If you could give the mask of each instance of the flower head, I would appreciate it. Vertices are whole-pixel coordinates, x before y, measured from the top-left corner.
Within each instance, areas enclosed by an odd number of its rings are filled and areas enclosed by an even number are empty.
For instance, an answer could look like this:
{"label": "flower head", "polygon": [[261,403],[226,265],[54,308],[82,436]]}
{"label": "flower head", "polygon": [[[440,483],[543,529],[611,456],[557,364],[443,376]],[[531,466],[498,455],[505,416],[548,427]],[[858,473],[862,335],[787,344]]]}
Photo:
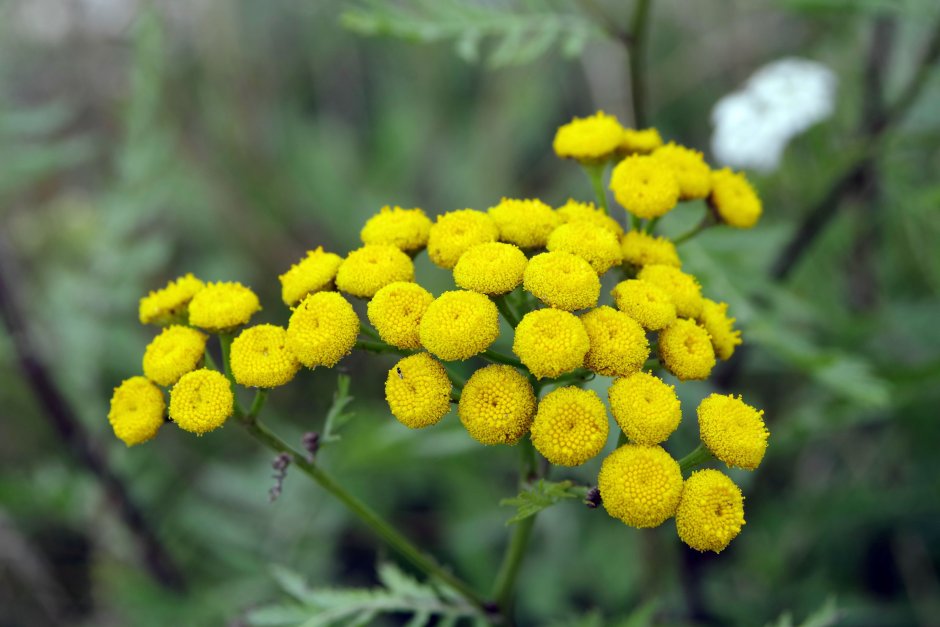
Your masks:
{"label": "flower head", "polygon": [[360,328],[360,322],[351,304],[341,295],[335,292],[319,292],[307,296],[294,310],[290,318],[287,330],[287,347],[297,358],[300,363],[310,368],[321,366],[331,367],[351,351],[355,344]]}
{"label": "flower head", "polygon": [[452,269],[466,250],[477,244],[498,241],[499,230],[490,216],[486,213],[469,209],[463,209],[449,212],[438,216],[436,222],[431,226],[427,247],[428,253],[432,262],[445,269]]}
{"label": "flower head", "polygon": [[589,337],[580,319],[571,313],[551,308],[536,310],[525,314],[515,330],[513,351],[534,376],[540,379],[544,377],[553,378],[582,366],[586,354],[590,347]]}
{"label": "flower head", "polygon": [[650,265],[663,265],[681,268],[681,262],[674,244],[666,238],[653,236],[638,230],[631,230],[622,236],[621,243],[623,262],[638,267]]}
{"label": "flower head", "polygon": [[563,223],[582,222],[587,222],[604,228],[610,231],[619,238],[623,233],[623,227],[603,210],[599,209],[591,202],[584,203],[569,199],[566,204],[557,209],[556,213]]}
{"label": "flower head", "polygon": [[485,295],[469,291],[451,291],[444,293],[429,305],[420,323],[419,332],[421,343],[430,353],[445,361],[465,360],[486,350],[497,339],[499,332],[499,315],[495,304]]}
{"label": "flower head", "polygon": [[656,264],[642,267],[636,278],[657,286],[669,296],[676,308],[677,316],[685,318],[697,318],[701,312],[703,304],[701,292],[701,287],[695,277],[671,266]]}
{"label": "flower head", "polygon": [[282,327],[269,324],[263,324],[244,329],[233,341],[230,352],[230,363],[232,374],[237,383],[247,387],[271,388],[287,384],[293,379],[300,367],[300,363],[287,346],[287,331]]}
{"label": "flower head", "polygon": [[485,445],[517,443],[530,428],[536,408],[536,397],[528,379],[513,367],[504,365],[490,365],[476,371],[466,383],[461,393],[458,410],[461,422],[474,439]]}
{"label": "flower head", "polygon": [[663,142],[659,132],[656,128],[638,129],[625,128],[622,136],[619,148],[620,152],[627,154],[647,154],[652,152],[661,146]]}
{"label": "flower head", "polygon": [[335,277],[342,260],[340,256],[333,253],[325,252],[321,246],[316,249],[307,252],[305,257],[295,264],[287,271],[279,277],[282,288],[282,299],[286,305],[293,306],[310,293],[332,289]]}
{"label": "flower head", "polygon": [[524,273],[524,288],[549,306],[567,311],[589,308],[597,304],[600,292],[600,281],[596,273],[589,263],[579,256],[563,251],[541,253],[530,259]]}
{"label": "flower head", "polygon": [[607,376],[626,376],[638,371],[643,367],[650,353],[650,347],[644,330],[633,318],[608,306],[602,306],[583,314],[580,318],[590,340],[590,348],[585,356],[584,365],[594,372]]}
{"label": "flower head", "polygon": [[175,321],[180,322],[185,322],[185,315],[188,305],[196,293],[203,289],[204,283],[190,273],[170,282],[164,288],[151,292],[139,301],[139,319],[142,324],[152,324],[164,325]]}
{"label": "flower head", "polygon": [[610,188],[618,202],[630,213],[640,218],[653,218],[663,216],[676,206],[679,199],[680,190],[677,178],[670,166],[651,156],[634,155],[624,159],[613,169],[610,182]]}
{"label": "flower head", "polygon": [[363,243],[367,245],[393,245],[405,252],[416,252],[426,246],[432,222],[420,208],[407,209],[386,206],[381,208],[380,212],[367,220],[360,234]]}
{"label": "flower head", "polygon": [[427,308],[434,299],[431,293],[416,283],[406,282],[395,282],[382,287],[368,303],[367,312],[368,318],[379,334],[383,341],[398,348],[414,350],[421,347],[419,336],[419,324]]}
{"label": "flower head", "polygon": [[616,117],[606,114],[601,110],[595,114],[585,118],[573,118],[572,121],[558,128],[553,143],[553,149],[560,158],[570,158],[589,163],[602,160],[612,155],[619,146],[623,135],[623,129]]}
{"label": "flower head", "polygon": [[537,411],[531,427],[531,437],[534,447],[551,463],[563,466],[575,466],[585,463],[600,452],[607,440],[609,429],[607,413],[603,403],[593,391],[572,387],[561,387],[549,393],[539,401]]}
{"label": "flower head", "polygon": [[410,257],[395,246],[386,244],[373,244],[364,246],[349,253],[339,268],[336,277],[336,287],[342,291],[361,298],[371,298],[379,289],[393,282],[414,280],[414,266]]}
{"label": "flower head", "polygon": [[217,282],[208,284],[194,296],[189,305],[189,322],[193,325],[214,332],[224,332],[248,323],[252,316],[261,309],[259,299],[251,289],[237,282]]}
{"label": "flower head", "polygon": [[195,329],[177,325],[172,325],[164,329],[147,347],[144,354],[142,365],[145,376],[159,385],[164,386],[172,385],[183,375],[195,369],[204,356],[207,336]]}
{"label": "flower head", "polygon": [[709,202],[722,222],[732,227],[745,229],[754,227],[762,213],[762,203],[756,192],[743,173],[736,173],[726,168],[712,173],[712,188]]}
{"label": "flower head", "polygon": [[622,253],[618,239],[615,235],[605,228],[583,221],[577,221],[561,225],[552,232],[548,239],[546,247],[548,251],[560,251],[572,253],[586,260],[598,275],[603,274],[612,267],[621,263],[622,259]]}
{"label": "flower head", "polygon": [[498,204],[488,210],[488,214],[496,225],[499,231],[499,236],[501,241],[517,245],[521,248],[539,248],[544,247],[550,233],[561,223],[561,219],[550,206],[538,199],[515,199],[503,198]]}
{"label": "flower head", "polygon": [[664,328],[673,322],[676,318],[676,308],[669,296],[662,289],[651,283],[635,279],[629,279],[618,284],[612,291],[617,308],[631,317],[647,330],[657,331]]}
{"label": "flower head", "polygon": [[763,412],[743,402],[740,396],[712,394],[700,403],[697,411],[701,438],[706,447],[720,460],[729,466],[752,470],[756,469],[762,460],[766,451],[769,434],[763,419]]}
{"label": "flower head", "polygon": [[674,387],[665,383],[659,378],[647,372],[638,372],[627,377],[616,379],[607,391],[612,414],[622,430],[632,442],[642,445],[654,445],[664,441],[676,430],[681,420],[681,406]]}
{"label": "flower head", "polygon": [[708,551],[720,552],[736,537],[745,523],[743,502],[744,498],[740,490],[729,477],[715,469],[706,469],[694,472],[685,482],[681,499],[676,514],[676,524],[679,538],[692,548],[701,552]]}
{"label": "flower head", "polygon": [[731,358],[737,346],[742,343],[741,332],[732,328],[736,318],[728,318],[727,311],[728,307],[727,303],[718,303],[706,298],[703,301],[703,308],[698,320],[709,334],[716,354],[721,360],[727,360]]}
{"label": "flower head", "polygon": [[220,372],[203,368],[183,375],[170,391],[169,415],[181,429],[200,435],[221,427],[234,410],[234,397],[229,380]]}
{"label": "flower head", "polygon": [[452,385],[443,366],[427,353],[420,353],[403,358],[388,373],[385,385],[385,395],[391,412],[396,419],[407,427],[414,429],[426,427],[437,423],[449,412]]}
{"label": "flower head", "polygon": [[659,347],[660,357],[664,367],[680,380],[703,380],[708,377],[716,362],[714,350],[708,332],[692,320],[678,319],[659,332]]}
{"label": "flower head", "polygon": [[656,527],[675,514],[682,492],[683,482],[679,464],[660,446],[643,446],[635,444],[627,444],[613,451],[603,462],[598,478],[598,486],[604,506],[608,514],[632,527],[641,528]]}
{"label": "flower head", "polygon": [[453,270],[454,279],[457,286],[464,289],[491,295],[497,295],[510,292],[522,282],[524,270],[528,261],[524,253],[515,245],[498,242],[489,242],[472,246],[460,258]]}
{"label": "flower head", "polygon": [[110,402],[109,421],[116,437],[130,447],[147,441],[154,437],[164,422],[165,403],[163,392],[153,383],[143,376],[136,376],[123,381],[114,391]]}
{"label": "flower head", "polygon": [[680,190],[680,199],[685,200],[704,198],[708,195],[711,188],[711,170],[705,161],[701,152],[671,142],[655,150],[652,156],[668,164],[676,174]]}

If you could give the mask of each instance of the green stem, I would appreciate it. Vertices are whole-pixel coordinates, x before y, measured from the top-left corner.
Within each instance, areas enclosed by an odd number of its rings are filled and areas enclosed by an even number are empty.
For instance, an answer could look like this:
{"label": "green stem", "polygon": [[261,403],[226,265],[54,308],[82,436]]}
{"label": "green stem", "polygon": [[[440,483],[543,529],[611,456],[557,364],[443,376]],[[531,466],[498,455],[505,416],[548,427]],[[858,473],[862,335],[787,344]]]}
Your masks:
{"label": "green stem", "polygon": [[241,414],[242,410],[235,390],[237,385],[231,371],[230,360],[230,355],[231,345],[234,339],[234,335],[229,333],[221,333],[219,337],[221,348],[224,375],[229,379],[232,389],[234,400],[234,409],[236,413]]}
{"label": "green stem", "polygon": [[606,162],[599,162],[601,163],[581,164],[590,180],[599,206],[605,213],[609,213],[608,199],[606,191],[603,184],[603,177],[606,167]]}
{"label": "green stem", "polygon": [[656,217],[648,221],[646,225],[645,232],[649,234],[652,234],[655,228],[659,222],[662,216]]}
{"label": "green stem", "polygon": [[715,457],[702,442],[694,450],[680,460],[679,459],[680,470],[684,473],[693,468],[709,461]]}
{"label": "green stem", "polygon": [[647,127],[646,90],[646,53],[651,0],[636,0],[630,31],[630,44],[628,48],[628,54],[632,100],[634,115],[634,123],[637,130]]}
{"label": "green stem", "polygon": [[674,245],[678,245],[693,238],[703,231],[715,224],[715,222],[712,218],[712,213],[709,211],[698,224],[692,229],[672,240]]}
{"label": "green stem", "polygon": [[631,230],[638,231],[642,231],[642,222],[640,218],[636,216],[631,214],[630,216]]}
{"label": "green stem", "polygon": [[617,445],[616,443],[616,448],[619,448],[624,445],[628,443],[628,439],[625,433],[621,430],[618,436]]}
{"label": "green stem", "polygon": [[466,383],[466,380],[454,370],[452,364],[445,362],[441,362],[452,384],[458,391],[458,399],[459,397],[459,391],[462,390]]}
{"label": "green stem", "polygon": [[513,329],[518,326],[520,319],[508,301],[506,294],[493,297],[493,300],[496,305],[499,312],[510,325]]}
{"label": "green stem", "polygon": [[375,340],[381,341],[381,337],[379,333],[374,329],[368,325],[364,323],[360,323],[360,329],[361,333]]}
{"label": "green stem", "polygon": [[502,354],[492,350],[487,350],[480,354],[481,357],[491,362],[513,366],[526,372],[529,370],[518,359]]}
{"label": "green stem", "polygon": [[400,349],[385,343],[386,342],[371,340],[358,340],[355,345],[355,348],[376,353],[391,353],[406,356],[414,354],[414,352],[406,349]]}
{"label": "green stem", "polygon": [[[508,618],[510,614],[515,584],[522,561],[525,555],[535,521],[537,515],[532,515],[515,524],[508,546],[494,584],[493,597],[503,613]],[[530,439],[526,437],[520,443],[521,451],[520,485],[524,485],[530,478],[535,476],[537,463],[534,448]]]}
{"label": "green stem", "polygon": [[256,393],[249,411],[247,418],[250,420],[254,420],[257,418],[264,406],[268,396],[269,390],[265,388],[259,388]]}

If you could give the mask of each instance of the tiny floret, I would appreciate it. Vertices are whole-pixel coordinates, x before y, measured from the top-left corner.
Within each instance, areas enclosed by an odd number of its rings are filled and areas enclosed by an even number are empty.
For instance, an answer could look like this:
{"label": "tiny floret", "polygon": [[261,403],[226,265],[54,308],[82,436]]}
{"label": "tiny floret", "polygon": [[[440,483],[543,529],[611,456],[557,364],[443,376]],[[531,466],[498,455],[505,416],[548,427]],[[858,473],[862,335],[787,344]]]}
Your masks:
{"label": "tiny floret", "polygon": [[622,251],[617,237],[607,229],[584,221],[578,221],[561,225],[552,232],[548,239],[546,247],[548,251],[560,251],[572,253],[586,260],[599,276],[612,267],[621,263],[622,259]]}
{"label": "tiny floret", "polygon": [[233,341],[230,353],[230,364],[233,376],[238,384],[248,387],[271,388],[287,384],[292,380],[300,368],[300,364],[293,352],[287,346],[287,331],[282,327],[269,324],[263,324],[244,329]]}
{"label": "tiny floret", "polygon": [[736,173],[726,168],[712,173],[712,189],[709,198],[709,203],[721,221],[730,226],[743,229],[752,228],[758,221],[762,213],[762,203],[756,192],[743,173]]}
{"label": "tiny floret", "polygon": [[676,525],[679,538],[690,547],[701,552],[708,551],[719,553],[738,535],[745,523],[744,512],[744,498],[740,490],[729,477],[715,469],[705,469],[694,472],[685,482],[681,499],[676,514]]}
{"label": "tiny floret", "polygon": [[221,427],[234,412],[234,397],[229,380],[220,372],[203,368],[186,374],[171,388],[169,412],[170,418],[183,430],[200,435]]}
{"label": "tiny floret", "polygon": [[637,217],[647,219],[659,217],[666,214],[675,207],[679,199],[680,190],[677,178],[669,165],[650,156],[633,155],[624,159],[613,169],[610,181],[610,188],[618,202],[629,212]]}
{"label": "tiny floret", "polygon": [[444,269],[453,269],[461,256],[471,247],[477,244],[497,241],[499,234],[497,226],[487,213],[470,209],[464,209],[449,212],[438,216],[430,231],[427,249],[431,261]]}
{"label": "tiny floret", "polygon": [[645,446],[634,444],[626,444],[615,450],[603,461],[598,478],[598,486],[603,504],[608,514],[630,526],[638,528],[657,527],[675,514],[683,490],[683,480],[679,465],[665,450],[658,446]]}
{"label": "tiny floret", "polygon": [[532,386],[527,378],[511,366],[493,364],[477,370],[466,383],[461,393],[458,409],[460,420],[471,436],[484,445],[515,444],[528,432],[536,409],[536,399]]}
{"label": "tiny floret", "polygon": [[116,437],[125,443],[128,447],[143,443],[153,438],[164,423],[164,415],[166,407],[163,393],[154,383],[142,376],[136,376],[123,381],[114,391],[110,402],[109,421]]}
{"label": "tiny floret", "polygon": [[146,348],[142,363],[143,371],[146,377],[161,386],[168,386],[177,382],[181,376],[195,369],[204,356],[207,336],[199,331],[188,327],[173,325],[164,329]]}
{"label": "tiny floret", "polygon": [[527,249],[544,247],[549,236],[556,227],[561,224],[561,219],[550,206],[537,199],[515,199],[503,198],[498,204],[488,210],[488,214],[496,225],[499,231],[500,240]]}
{"label": "tiny floret", "polygon": [[139,319],[142,324],[152,324],[165,325],[174,322],[186,322],[187,307],[194,295],[204,288],[204,283],[190,273],[170,282],[163,288],[151,292],[139,301]]}
{"label": "tiny floret", "polygon": [[652,283],[635,279],[629,279],[618,284],[612,291],[612,295],[619,310],[630,316],[646,329],[653,331],[661,330],[676,320],[676,308],[668,294]]}
{"label": "tiny floret", "polygon": [[332,367],[342,358],[350,353],[355,344],[360,328],[360,322],[351,304],[341,295],[335,292],[320,292],[307,296],[296,308],[290,318],[287,330],[287,347],[297,358],[300,363],[310,368],[321,366]]}
{"label": "tiny floret", "polygon": [[728,303],[718,303],[706,298],[703,301],[703,308],[698,320],[710,335],[716,355],[723,360],[729,360],[733,355],[736,347],[742,343],[741,332],[732,328],[735,320],[727,315]]}
{"label": "tiny floret", "polygon": [[523,274],[528,261],[524,253],[515,245],[498,242],[489,242],[472,246],[462,255],[453,270],[454,279],[457,286],[464,289],[490,295],[498,295],[508,293],[522,283]]}
{"label": "tiny floret", "polygon": [[716,362],[715,353],[708,332],[692,320],[678,319],[659,333],[659,346],[660,358],[665,368],[680,380],[703,380],[708,377]]}
{"label": "tiny floret", "polygon": [[596,456],[602,449],[608,437],[609,427],[606,409],[595,392],[574,387],[562,387],[549,393],[540,401],[531,429],[531,436],[534,447],[551,463],[563,466],[578,466]]}
{"label": "tiny floret", "polygon": [[558,128],[553,143],[553,149],[560,158],[571,158],[586,163],[601,161],[611,156],[620,145],[623,135],[623,128],[616,117],[606,114],[601,110],[593,115],[583,118],[573,117],[572,121]]}
{"label": "tiny floret", "polygon": [[446,292],[430,303],[421,320],[419,328],[419,335],[421,343],[430,353],[445,361],[465,360],[486,350],[497,339],[499,332],[499,314],[496,306],[487,296],[475,292],[458,290]]}
{"label": "tiny floret", "polygon": [[665,265],[680,268],[681,262],[674,244],[666,238],[653,236],[638,230],[633,230],[624,234],[621,240],[622,255],[624,263],[637,267],[641,267],[649,265]]}
{"label": "tiny floret", "polygon": [[643,267],[638,274],[637,278],[657,286],[669,296],[676,308],[677,316],[684,318],[697,318],[702,311],[703,303],[701,292],[701,287],[695,277],[671,266],[655,264]]}
{"label": "tiny floret", "polygon": [[189,305],[189,320],[192,325],[214,332],[224,332],[248,323],[252,316],[261,309],[259,299],[251,289],[237,282],[220,282],[218,283],[208,283],[205,288],[195,295]]}
{"label": "tiny floret", "polygon": [[402,358],[388,373],[385,384],[385,394],[391,413],[399,422],[412,429],[423,428],[437,423],[449,412],[452,384],[442,364],[425,352]]}
{"label": "tiny floret", "polygon": [[752,470],[756,469],[762,460],[766,451],[769,434],[763,419],[763,412],[743,402],[740,396],[713,394],[703,400],[697,409],[701,440],[714,455],[729,466]]}
{"label": "tiny floret", "polygon": [[642,445],[654,445],[665,441],[677,428],[681,420],[681,410],[680,403],[673,386],[667,384],[657,377],[647,372],[638,372],[627,377],[616,379],[607,391],[612,414],[625,435],[634,443]]}
{"label": "tiny floret", "polygon": [[661,160],[672,168],[678,180],[681,200],[687,200],[703,198],[707,197],[711,189],[711,170],[705,161],[701,152],[671,142],[657,149],[653,154],[654,157]]}
{"label": "tiny floret", "polygon": [[308,294],[332,289],[337,272],[342,260],[340,256],[329,252],[325,252],[321,246],[316,249],[307,252],[306,256],[295,264],[287,271],[279,277],[282,288],[282,301],[289,306],[294,306]]}
{"label": "tiny floret", "polygon": [[582,366],[586,354],[590,347],[589,337],[580,319],[571,313],[551,308],[536,310],[525,314],[515,330],[513,351],[536,378],[553,378]]}
{"label": "tiny floret", "polygon": [[598,208],[592,202],[579,202],[569,198],[566,204],[558,208],[556,212],[563,223],[582,222],[587,222],[606,229],[610,231],[619,238],[623,233],[623,227],[615,220],[604,211]]}
{"label": "tiny floret", "polygon": [[664,144],[660,134],[656,128],[638,129],[629,129],[624,129],[619,149],[622,154],[649,154]]}
{"label": "tiny floret", "polygon": [[420,208],[407,209],[385,206],[380,211],[366,222],[360,234],[362,242],[367,245],[393,245],[405,252],[410,253],[417,252],[426,246],[432,222]]}
{"label": "tiny floret", "polygon": [[390,283],[402,281],[414,281],[414,266],[410,257],[395,246],[386,244],[374,244],[364,246],[349,253],[338,269],[336,280],[336,285],[339,290],[361,298],[372,298],[377,291]]}
{"label": "tiny floret", "polygon": [[589,263],[579,256],[563,251],[541,253],[530,259],[524,273],[524,288],[550,307],[570,311],[592,307],[597,303],[600,292],[600,281],[596,273]]}
{"label": "tiny floret", "polygon": [[607,306],[602,306],[583,314],[580,318],[589,338],[590,346],[584,360],[584,366],[601,375],[625,377],[642,369],[650,353],[650,348],[644,329],[630,316]]}
{"label": "tiny floret", "polygon": [[383,341],[398,348],[411,350],[420,349],[419,328],[420,322],[427,308],[434,299],[431,293],[416,283],[406,282],[394,282],[380,289],[368,303],[367,314],[370,321],[378,332]]}

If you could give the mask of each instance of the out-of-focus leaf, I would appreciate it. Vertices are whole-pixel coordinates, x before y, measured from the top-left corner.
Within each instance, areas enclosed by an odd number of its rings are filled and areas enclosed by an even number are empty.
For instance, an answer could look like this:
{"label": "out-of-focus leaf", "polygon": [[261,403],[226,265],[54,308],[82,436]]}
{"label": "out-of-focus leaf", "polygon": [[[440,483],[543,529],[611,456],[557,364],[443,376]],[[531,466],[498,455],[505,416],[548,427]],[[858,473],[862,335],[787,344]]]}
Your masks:
{"label": "out-of-focus leaf", "polygon": [[559,482],[554,482],[540,479],[529,488],[521,492],[515,497],[500,500],[500,505],[517,507],[517,513],[506,521],[507,525],[519,522],[561,501],[571,499],[584,499],[587,493],[587,489],[581,486],[575,486],[572,481],[567,480]]}

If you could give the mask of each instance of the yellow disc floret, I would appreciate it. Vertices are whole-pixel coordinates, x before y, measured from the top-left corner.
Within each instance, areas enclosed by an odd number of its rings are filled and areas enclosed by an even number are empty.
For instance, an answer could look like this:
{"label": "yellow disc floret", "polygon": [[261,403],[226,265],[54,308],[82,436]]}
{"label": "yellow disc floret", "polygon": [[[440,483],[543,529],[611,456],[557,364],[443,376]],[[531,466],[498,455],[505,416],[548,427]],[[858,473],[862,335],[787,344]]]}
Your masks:
{"label": "yellow disc floret", "polygon": [[603,504],[608,514],[632,527],[641,528],[656,527],[675,514],[682,492],[683,482],[679,464],[660,446],[643,446],[635,444],[627,444],[613,451],[603,462],[598,478],[598,486]]}
{"label": "yellow disc floret", "polygon": [[161,386],[173,385],[183,375],[195,369],[204,356],[207,336],[192,328],[176,325],[165,328],[147,347],[143,357],[142,365],[145,376]]}
{"label": "yellow disc floret", "polygon": [[709,334],[716,354],[721,360],[727,360],[731,358],[737,346],[742,343],[741,332],[732,328],[736,318],[728,318],[727,311],[728,307],[727,303],[718,303],[706,298],[703,301],[703,308],[698,320]]}
{"label": "yellow disc floret", "polygon": [[383,341],[398,348],[413,350],[421,347],[418,330],[420,322],[427,308],[434,299],[431,293],[416,283],[406,282],[394,282],[380,289],[368,303],[367,314],[370,321],[378,332]]}
{"label": "yellow disc floret", "polygon": [[620,145],[623,135],[623,128],[616,117],[606,114],[601,110],[595,114],[585,118],[573,118],[572,121],[558,128],[553,143],[553,149],[560,158],[571,158],[587,163],[603,160],[612,155]]}
{"label": "yellow disc floret", "polygon": [[332,289],[338,269],[343,259],[338,255],[324,251],[321,246],[316,249],[307,252],[306,256],[295,264],[286,272],[278,277],[282,287],[282,299],[286,305],[293,306],[310,293]]}
{"label": "yellow disc floret", "polygon": [[522,248],[539,248],[544,247],[550,233],[561,223],[561,219],[551,207],[540,200],[534,199],[515,199],[503,198],[498,204],[488,210],[488,214],[496,225],[499,231],[500,240],[516,245]]}
{"label": "yellow disc floret", "polygon": [[659,333],[658,341],[660,358],[664,367],[680,380],[703,380],[708,377],[716,362],[715,353],[709,335],[706,330],[693,321],[685,319],[678,319]]}
{"label": "yellow disc floret", "polygon": [[407,427],[414,429],[430,426],[440,421],[450,410],[452,384],[442,364],[425,352],[402,358],[388,373],[385,385],[385,395],[391,412],[396,419]]}
{"label": "yellow disc floret", "polygon": [[551,308],[536,310],[525,314],[515,330],[513,351],[534,376],[540,379],[546,377],[553,378],[580,367],[584,364],[584,358],[590,347],[589,337],[580,319],[571,313]]}
{"label": "yellow disc floret", "polygon": [[701,292],[701,287],[695,277],[674,267],[658,264],[643,266],[636,278],[657,286],[667,294],[675,306],[677,315],[684,318],[697,318],[702,311],[703,303]]}
{"label": "yellow disc floret", "polygon": [[534,447],[551,463],[563,466],[577,466],[591,459],[601,451],[608,437],[609,427],[606,409],[595,392],[574,387],[562,387],[549,393],[540,401],[531,429],[531,437]]}
{"label": "yellow disc floret", "polygon": [[510,292],[522,282],[524,270],[528,261],[524,253],[515,245],[498,242],[489,242],[472,246],[462,255],[453,270],[454,279],[457,286],[464,289],[491,295],[497,295]]}
{"label": "yellow disc floret", "polygon": [[248,387],[271,388],[287,384],[292,380],[300,368],[300,364],[293,352],[287,348],[287,331],[282,327],[269,324],[262,324],[243,330],[233,341],[230,352],[230,364],[232,373],[237,383]]}
{"label": "yellow disc floret", "polygon": [[393,245],[405,252],[412,253],[420,250],[426,246],[432,222],[420,208],[407,209],[385,206],[380,211],[366,222],[360,234],[363,243],[367,245],[377,244]]}
{"label": "yellow disc floret", "polygon": [[589,337],[590,347],[584,359],[584,366],[595,372],[607,376],[626,376],[638,371],[643,367],[650,353],[650,347],[644,330],[633,318],[608,306],[602,306],[583,314],[580,318]]}
{"label": "yellow disc floret", "polygon": [[642,267],[648,265],[663,265],[672,266],[677,268],[681,267],[681,262],[674,244],[669,240],[662,237],[656,237],[637,230],[632,230],[624,234],[621,241],[622,254],[624,263],[637,267]]}
{"label": "yellow disc floret", "polygon": [[677,205],[680,191],[677,177],[669,165],[650,156],[633,155],[624,159],[613,169],[610,182],[610,187],[619,203],[629,212],[635,216],[646,219],[659,217],[667,213]]}
{"label": "yellow disc floret", "polygon": [[490,365],[476,371],[466,383],[461,393],[458,409],[460,420],[471,436],[480,443],[487,445],[517,443],[530,428],[536,407],[536,397],[527,377],[511,366],[501,365]]}
{"label": "yellow disc floret", "polygon": [[624,154],[647,154],[652,152],[663,145],[663,141],[658,130],[654,128],[642,129],[629,129],[624,129],[619,148],[619,151]]}
{"label": "yellow disc floret", "polygon": [[622,252],[617,237],[607,229],[584,221],[578,221],[561,225],[552,232],[548,239],[546,247],[548,251],[560,251],[572,253],[586,260],[598,275],[603,274],[612,267],[621,263],[622,259]]}
{"label": "yellow disc floret", "polygon": [[355,344],[360,328],[360,322],[351,304],[341,295],[335,292],[319,292],[308,296],[296,307],[290,318],[287,331],[287,347],[297,358],[300,363],[310,368],[321,366],[331,367],[351,351]]}
{"label": "yellow disc floret", "polygon": [[443,294],[430,304],[422,317],[419,328],[420,343],[431,353],[444,361],[466,360],[486,350],[497,339],[499,332],[499,315],[496,305],[485,295],[469,291],[450,291]]}
{"label": "yellow disc floret", "polygon": [[729,466],[752,470],[756,469],[762,460],[766,451],[769,434],[763,419],[763,412],[743,402],[740,396],[712,394],[701,402],[698,408],[698,416],[701,440],[714,455]]}
{"label": "yellow disc floret", "polygon": [[654,331],[662,329],[676,320],[676,308],[667,294],[654,284],[635,279],[630,279],[620,283],[611,291],[618,309],[630,316],[646,329]]}
{"label": "yellow disc floret", "polygon": [[570,311],[592,307],[597,303],[600,292],[600,281],[596,273],[589,263],[579,256],[563,251],[541,253],[530,259],[524,273],[524,288],[542,301],[554,308]]}
{"label": "yellow disc floret", "polygon": [[224,332],[248,323],[252,316],[261,309],[259,299],[251,289],[237,282],[210,283],[195,295],[189,305],[189,322],[193,325],[214,332]]}
{"label": "yellow disc floret", "polygon": [[339,290],[361,298],[371,298],[379,289],[391,283],[402,281],[406,282],[414,280],[414,266],[410,257],[395,246],[384,244],[366,245],[349,253],[339,268],[336,277],[336,285]]}
{"label": "yellow disc floret", "polygon": [[179,379],[170,392],[169,416],[183,430],[201,435],[222,426],[233,413],[234,407],[234,397],[229,380],[220,372],[203,368],[188,373]]}
{"label": "yellow disc floret", "polygon": [[744,229],[753,227],[759,219],[762,213],[762,202],[754,189],[743,173],[736,173],[726,168],[712,173],[712,188],[709,202],[722,222],[730,226]]}
{"label": "yellow disc floret", "polygon": [[612,414],[625,435],[634,443],[642,445],[654,445],[664,441],[676,430],[681,420],[681,410],[680,403],[673,386],[667,384],[657,377],[647,372],[638,372],[627,377],[616,379],[607,391]]}
{"label": "yellow disc floret", "polygon": [[592,203],[579,202],[569,198],[566,204],[557,209],[556,212],[563,223],[580,222],[587,222],[606,229],[610,231],[619,238],[623,233],[623,227],[605,212],[597,207]]}
{"label": "yellow disc floret", "polygon": [[446,270],[451,270],[469,247],[499,239],[499,230],[491,217],[481,211],[470,209],[460,209],[437,216],[437,220],[431,227],[431,233],[428,237],[428,255],[434,263]]}
{"label": "yellow disc floret", "polygon": [[136,376],[123,381],[114,391],[110,403],[108,418],[115,436],[129,446],[140,444],[153,438],[164,423],[165,402],[163,392],[153,383],[145,377]]}
{"label": "yellow disc floret", "polygon": [[652,156],[667,163],[674,171],[678,180],[680,191],[680,199],[689,200],[707,197],[711,189],[711,183],[712,173],[701,152],[671,142],[655,150]]}
{"label": "yellow disc floret", "polygon": [[676,525],[679,538],[692,548],[701,552],[708,551],[719,553],[737,536],[745,523],[744,512],[744,498],[740,490],[729,477],[714,469],[706,469],[694,472],[685,482],[682,495],[676,514]]}
{"label": "yellow disc floret", "polygon": [[175,322],[185,322],[186,318],[187,307],[194,295],[204,288],[204,283],[190,273],[170,282],[164,288],[151,292],[139,301],[139,318],[141,323],[163,325]]}

